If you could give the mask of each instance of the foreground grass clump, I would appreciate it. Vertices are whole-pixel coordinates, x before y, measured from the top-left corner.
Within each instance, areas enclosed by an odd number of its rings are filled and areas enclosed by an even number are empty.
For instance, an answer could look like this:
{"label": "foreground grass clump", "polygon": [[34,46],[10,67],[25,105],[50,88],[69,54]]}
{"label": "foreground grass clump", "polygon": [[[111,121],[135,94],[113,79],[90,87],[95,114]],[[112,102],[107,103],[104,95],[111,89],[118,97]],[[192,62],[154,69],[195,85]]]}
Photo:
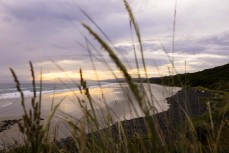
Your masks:
{"label": "foreground grass clump", "polygon": [[[98,34],[88,25],[84,24],[82,25],[100,45],[103,50],[108,53],[113,62],[121,71],[139,107],[144,114],[144,117],[128,121],[126,120],[114,123],[111,116],[108,114],[112,113],[112,108],[107,110],[107,114],[104,114],[103,119],[108,127],[101,130],[98,117],[95,108],[95,102],[90,93],[87,83],[84,79],[82,70],[80,70],[80,75],[81,79],[78,86],[81,94],[85,97],[83,99],[76,95],[76,100],[79,104],[83,114],[81,122],[75,122],[74,118],[66,116],[59,116],[67,124],[72,136],[62,140],[53,140],[49,137],[50,129],[50,122],[54,114],[60,103],[56,106],[52,108],[50,113],[44,124],[40,122],[41,102],[41,98],[42,94],[41,89],[37,100],[36,89],[35,76],[32,64],[30,63],[31,69],[33,89],[34,94],[31,100],[32,107],[28,112],[24,102],[24,95],[20,87],[20,84],[14,71],[11,69],[17,88],[21,95],[21,103],[24,111],[23,122],[19,124],[20,129],[24,136],[24,144],[15,148],[10,148],[5,152],[16,153],[36,153],[40,152],[61,153],[65,152],[84,153],[143,153],[158,152],[165,153],[169,152],[180,153],[184,152],[197,153],[207,152],[211,153],[224,152],[228,152],[228,114],[229,110],[228,106],[229,94],[226,92],[218,92],[201,89],[189,89],[190,93],[198,92],[201,95],[207,95],[200,99],[196,98],[198,102],[203,103],[207,110],[200,115],[196,116],[190,113],[190,107],[188,102],[192,95],[187,93],[188,97],[185,96],[188,90],[185,85],[182,91],[184,97],[175,96],[171,97],[171,106],[177,106],[174,113],[171,108],[171,110],[154,115],[150,112],[155,112],[154,102],[152,99],[153,92],[149,97],[144,90],[140,75],[139,76],[140,83],[136,83],[128,72],[125,66],[116,54],[114,49]],[[124,0],[124,3],[137,38],[140,50],[142,63],[145,70],[145,77],[148,78],[144,59],[144,55],[140,31],[129,4]],[[137,68],[139,69],[138,61],[136,61]],[[177,82],[178,79],[174,79],[173,82]],[[42,81],[40,81],[40,87],[42,87]],[[174,118],[175,115],[181,119]],[[134,106],[133,101],[129,102]],[[150,91],[150,84],[148,84]],[[132,49],[136,52],[135,48]]]}
{"label": "foreground grass clump", "polygon": [[21,103],[24,113],[22,117],[22,122],[19,122],[18,124],[20,131],[24,136],[24,146],[15,149],[14,151],[19,152],[28,152],[37,153],[42,152],[48,149],[46,145],[49,140],[48,135],[49,137],[49,130],[51,118],[52,118],[60,103],[52,108],[47,118],[46,117],[46,121],[42,126],[41,121],[41,111],[42,91],[42,80],[41,78],[40,85],[39,97],[37,97],[36,84],[34,69],[32,64],[30,61],[31,75],[32,77],[33,95],[31,98],[31,104],[32,108],[28,110],[26,107],[25,103],[25,99],[23,91],[22,91],[20,83],[13,69],[10,69],[11,72],[13,77],[16,84],[16,87],[21,96]]}

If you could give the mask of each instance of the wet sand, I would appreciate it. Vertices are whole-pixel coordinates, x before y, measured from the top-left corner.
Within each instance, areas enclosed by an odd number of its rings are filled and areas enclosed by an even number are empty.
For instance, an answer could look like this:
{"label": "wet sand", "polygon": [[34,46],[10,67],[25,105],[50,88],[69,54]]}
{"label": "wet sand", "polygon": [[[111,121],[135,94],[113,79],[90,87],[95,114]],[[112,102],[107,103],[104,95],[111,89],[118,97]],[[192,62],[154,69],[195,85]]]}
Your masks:
{"label": "wet sand", "polygon": [[[128,89],[126,84],[122,84],[122,88],[119,84],[115,84],[111,86],[105,86],[101,89],[97,88],[90,89],[91,96],[92,96],[95,102],[95,108],[96,114],[101,121],[101,128],[103,128],[103,118],[106,117],[107,110],[109,110],[114,122],[123,120],[127,120],[135,118],[142,117],[143,115],[138,106],[133,96]],[[51,106],[53,100],[53,105],[57,104],[65,97],[58,110],[56,113],[56,116],[73,116],[77,120],[81,119],[83,114],[77,99],[77,95],[81,99],[87,101],[85,96],[80,95],[79,91],[69,91],[65,92],[52,94],[47,94],[43,95],[41,108],[42,112],[41,118],[45,118],[50,111]],[[169,106],[166,100],[167,97],[170,97],[176,93],[181,88],[174,88],[151,84],[150,86],[152,91],[153,99],[154,104],[158,111],[158,112],[162,112],[168,110]],[[23,112],[19,98],[12,99],[0,100],[0,102],[12,102],[12,105],[0,109],[0,122],[6,120],[16,120],[21,119]],[[13,138],[21,142],[22,138],[16,123],[8,129],[0,133],[0,140],[8,141],[10,142]],[[59,119],[58,117],[54,117],[52,121],[52,128],[58,125],[59,127],[58,138],[63,138],[69,136],[70,134],[64,122]],[[27,108],[31,107],[30,103],[30,99],[28,96],[25,103]],[[151,98],[149,92],[148,85],[144,85],[145,91],[147,91],[147,97]],[[84,104],[89,107],[89,103]],[[133,106],[130,101],[134,102]],[[135,108],[136,112],[132,109]],[[128,95],[130,99],[127,99]]]}

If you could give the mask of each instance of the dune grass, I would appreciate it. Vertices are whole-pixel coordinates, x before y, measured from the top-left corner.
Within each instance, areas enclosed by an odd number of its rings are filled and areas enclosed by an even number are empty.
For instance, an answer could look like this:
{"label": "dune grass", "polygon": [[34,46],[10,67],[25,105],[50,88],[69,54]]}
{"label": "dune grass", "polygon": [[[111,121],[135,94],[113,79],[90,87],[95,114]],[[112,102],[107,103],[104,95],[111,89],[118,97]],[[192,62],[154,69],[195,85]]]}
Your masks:
{"label": "dune grass", "polygon": [[[129,135],[125,125],[127,122],[116,122],[115,128],[111,127],[114,123],[110,115],[112,108],[107,110],[103,117],[104,122],[106,123],[108,128],[101,130],[98,117],[95,111],[95,102],[91,94],[86,81],[83,77],[83,72],[80,68],[80,75],[81,79],[79,83],[79,87],[80,93],[86,98],[84,99],[77,96],[77,101],[80,105],[83,115],[81,122],[75,122],[74,119],[67,116],[58,116],[67,124],[71,134],[70,141],[65,140],[65,145],[61,147],[60,142],[53,141],[49,136],[50,130],[50,122],[63,99],[55,106],[51,109],[50,113],[42,125],[40,121],[41,116],[42,88],[37,96],[35,74],[32,63],[30,61],[33,90],[33,95],[31,99],[32,108],[29,110],[25,108],[23,91],[21,90],[20,83],[13,69],[10,69],[16,84],[17,89],[21,95],[21,104],[24,111],[23,121],[18,124],[21,132],[24,136],[24,144],[15,148],[9,148],[3,152],[15,152],[19,153],[26,152],[30,153],[49,152],[57,152],[102,153],[133,153],[166,152],[181,152],[200,153],[207,152],[211,153],[224,152],[228,152],[228,114],[229,110],[228,106],[229,94],[226,92],[220,92],[203,90],[212,94],[211,98],[200,100],[208,106],[208,112],[198,117],[191,116],[186,108],[179,105],[181,111],[184,116],[184,120],[171,126],[169,120],[169,116],[164,116],[165,126],[168,127],[166,131],[171,137],[169,138],[163,133],[160,121],[156,115],[152,115],[152,112],[155,112],[155,102],[152,98],[153,94],[150,90],[150,96],[142,89],[143,83],[136,83],[128,72],[126,67],[116,54],[114,49],[110,45],[110,43],[106,41],[88,25],[82,23],[83,27],[101,46],[102,50],[106,52],[117,67],[122,73],[130,90],[134,97],[135,101],[130,100],[131,105],[136,101],[139,107],[144,114],[142,119],[145,126],[145,134],[140,133],[141,129],[134,129],[133,133]],[[123,1],[125,6],[138,41],[140,48],[141,58],[145,72],[144,78],[148,78],[146,67],[143,47],[139,28],[130,6],[126,0]],[[130,127],[137,127],[138,122],[134,120]],[[40,87],[42,87],[42,78],[40,78]],[[134,53],[138,50],[133,45]],[[136,60],[136,65],[139,70],[138,60]],[[148,81],[147,85],[149,90],[151,89]],[[114,129],[117,131],[114,136]],[[140,80],[142,76],[138,75]]]}

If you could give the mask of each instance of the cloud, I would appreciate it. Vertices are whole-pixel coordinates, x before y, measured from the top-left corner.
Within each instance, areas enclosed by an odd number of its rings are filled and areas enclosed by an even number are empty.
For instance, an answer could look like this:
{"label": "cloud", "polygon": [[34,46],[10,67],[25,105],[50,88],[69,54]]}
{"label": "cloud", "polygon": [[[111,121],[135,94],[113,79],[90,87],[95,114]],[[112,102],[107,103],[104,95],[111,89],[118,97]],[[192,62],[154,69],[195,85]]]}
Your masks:
{"label": "cloud", "polygon": [[[51,59],[59,63],[68,71],[74,71],[80,67],[85,67],[85,69],[93,69],[89,65],[91,59],[86,49],[78,44],[79,42],[86,46],[84,36],[85,36],[92,42],[99,52],[95,51],[91,48],[97,68],[100,70],[106,69],[99,60],[105,59],[108,65],[115,69],[114,65],[106,54],[96,42],[80,24],[80,22],[84,22],[88,24],[104,38],[97,28],[96,29],[83,13],[79,10],[79,6],[88,13],[110,38],[113,42],[120,58],[127,64],[129,68],[136,68],[135,63],[135,58],[133,53],[129,23],[129,18],[122,1],[112,0],[86,0],[82,1],[76,0],[21,0],[20,3],[15,0],[10,1],[6,0],[1,0],[0,5],[0,51],[1,55],[0,60],[0,82],[10,76],[8,67],[15,67],[24,79],[28,78],[28,61],[32,60],[36,67],[43,66],[44,72],[59,71],[50,60]],[[229,4],[228,0],[223,0],[219,2],[216,0],[209,1],[203,0],[187,0],[185,1],[178,1],[177,9],[176,28],[176,42],[175,47],[176,53],[183,57],[177,56],[177,63],[182,63],[186,59],[190,59],[190,56],[195,56],[189,64],[193,67],[192,71],[212,66],[229,62],[226,58],[219,59],[211,56],[218,55],[225,57],[229,56],[228,48],[229,33],[228,29],[229,21],[226,16],[229,12],[228,6]],[[146,62],[149,67],[157,65],[158,66],[169,64],[169,59],[161,47],[160,40],[169,54],[171,51],[172,31],[173,27],[174,1],[169,1],[163,0],[159,1],[153,0],[146,0],[143,2],[136,0],[132,0],[130,4],[141,31]],[[135,34],[134,39],[137,49],[139,48]],[[138,54],[140,67],[142,65],[140,59],[141,55]],[[215,63],[206,63],[209,58]],[[205,57],[199,57],[199,55],[205,55]],[[197,66],[198,64],[207,66]]]}

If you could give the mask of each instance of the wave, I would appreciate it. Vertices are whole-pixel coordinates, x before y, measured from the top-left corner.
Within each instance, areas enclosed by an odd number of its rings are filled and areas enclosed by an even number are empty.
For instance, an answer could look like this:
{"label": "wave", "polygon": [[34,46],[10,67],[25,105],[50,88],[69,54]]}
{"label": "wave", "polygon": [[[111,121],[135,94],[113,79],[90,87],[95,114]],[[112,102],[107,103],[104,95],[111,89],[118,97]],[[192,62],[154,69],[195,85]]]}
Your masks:
{"label": "wave", "polygon": [[[59,93],[71,91],[76,91],[80,89],[76,88],[78,87],[72,86],[68,88],[63,86],[58,86],[57,89],[55,89],[51,87],[46,85],[47,86],[44,86],[42,93],[43,94]],[[9,89],[4,89],[4,92],[0,93],[0,100],[3,99],[7,99],[20,98],[20,93],[14,88],[7,88]],[[30,86],[26,88],[22,88],[23,92],[25,97],[29,97],[33,96],[33,88]],[[119,83],[101,82],[101,87],[106,87],[115,86]],[[98,83],[93,83],[88,85],[90,89],[97,88],[98,88]],[[39,87],[37,87],[37,94],[39,94]]]}
{"label": "wave", "polygon": [[0,108],[6,107],[13,104],[12,102],[8,102],[4,103],[0,103]]}
{"label": "wave", "polygon": [[[6,99],[19,98],[21,96],[19,92],[10,92],[12,93],[8,93],[0,94],[0,99]],[[59,93],[69,91],[69,89],[63,89],[59,90],[54,90],[42,91],[42,94],[49,94],[55,92],[55,93]],[[24,90],[23,93],[25,97],[29,97],[33,96],[33,92],[29,90]],[[38,95],[40,92],[37,92]]]}

